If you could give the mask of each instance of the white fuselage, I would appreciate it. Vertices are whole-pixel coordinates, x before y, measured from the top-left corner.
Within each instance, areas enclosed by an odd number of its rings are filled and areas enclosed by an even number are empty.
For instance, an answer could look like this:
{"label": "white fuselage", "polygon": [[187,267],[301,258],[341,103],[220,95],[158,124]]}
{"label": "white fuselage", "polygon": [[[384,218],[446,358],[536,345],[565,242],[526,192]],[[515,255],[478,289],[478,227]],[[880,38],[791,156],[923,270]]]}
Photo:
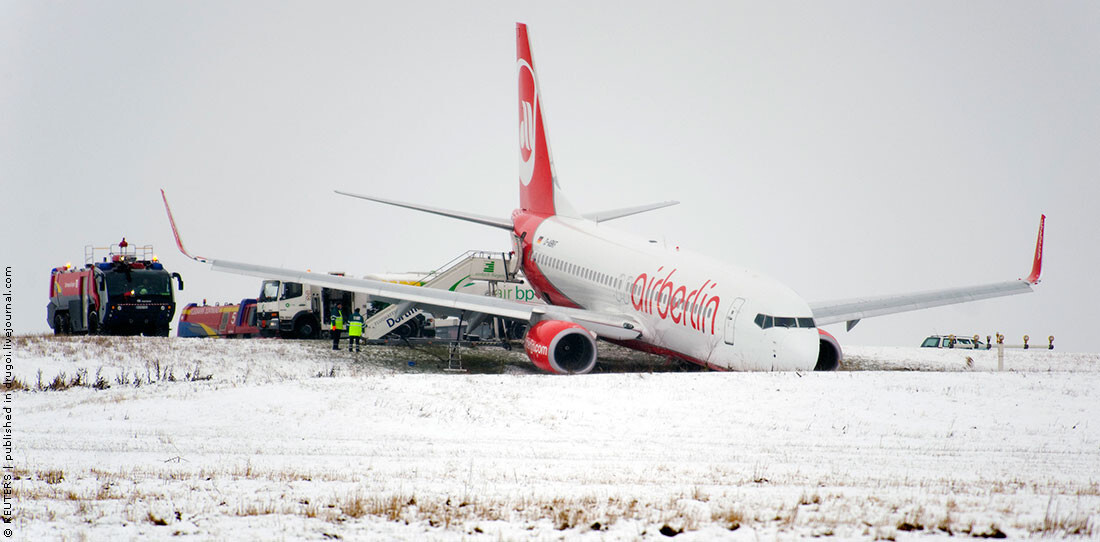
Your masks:
{"label": "white fuselage", "polygon": [[703,256],[616,232],[591,221],[554,216],[543,220],[530,240],[532,265],[526,260],[528,277],[537,272],[563,296],[580,307],[599,312],[632,314],[642,325],[642,338],[626,345],[686,359],[718,369],[743,370],[813,370],[818,358],[819,332],[812,324],[812,314],[808,304],[789,288],[772,279],[743,268],[722,264]]}

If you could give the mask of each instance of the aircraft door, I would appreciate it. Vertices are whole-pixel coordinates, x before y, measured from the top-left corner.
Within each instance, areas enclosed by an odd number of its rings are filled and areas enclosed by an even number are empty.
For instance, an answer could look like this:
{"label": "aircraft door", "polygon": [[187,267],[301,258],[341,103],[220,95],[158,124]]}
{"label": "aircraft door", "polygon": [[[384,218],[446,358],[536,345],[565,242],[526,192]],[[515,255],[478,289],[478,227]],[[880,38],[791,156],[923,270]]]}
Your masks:
{"label": "aircraft door", "polygon": [[725,323],[724,340],[725,344],[734,345],[735,328],[736,320],[741,308],[745,302],[745,299],[739,297],[734,299],[727,314]]}
{"label": "aircraft door", "polygon": [[511,259],[507,262],[506,270],[510,278],[514,277],[522,263],[523,255],[523,242],[521,238],[513,233],[512,235],[513,253]]}

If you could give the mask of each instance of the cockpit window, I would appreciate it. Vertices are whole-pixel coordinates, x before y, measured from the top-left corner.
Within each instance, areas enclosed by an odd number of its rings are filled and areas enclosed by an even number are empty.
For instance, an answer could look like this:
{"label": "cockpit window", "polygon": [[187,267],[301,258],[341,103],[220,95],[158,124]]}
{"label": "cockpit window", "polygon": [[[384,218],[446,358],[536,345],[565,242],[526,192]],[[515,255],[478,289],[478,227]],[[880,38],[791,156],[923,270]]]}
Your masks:
{"label": "cockpit window", "polygon": [[768,329],[773,327],[794,328],[815,328],[816,324],[812,317],[786,317],[758,314],[754,320],[757,326],[763,329]]}

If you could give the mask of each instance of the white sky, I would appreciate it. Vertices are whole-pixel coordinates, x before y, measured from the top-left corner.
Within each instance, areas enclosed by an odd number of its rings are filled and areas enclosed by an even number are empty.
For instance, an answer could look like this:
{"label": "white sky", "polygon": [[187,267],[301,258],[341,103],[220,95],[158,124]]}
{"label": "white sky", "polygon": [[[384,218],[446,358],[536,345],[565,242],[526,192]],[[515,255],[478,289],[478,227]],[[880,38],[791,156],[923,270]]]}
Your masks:
{"label": "white sky", "polygon": [[559,180],[581,212],[672,199],[683,201],[676,207],[608,223],[771,274],[812,301],[993,282],[1027,275],[1040,213],[1048,214],[1044,281],[1034,294],[867,320],[850,333],[831,327],[842,344],[914,345],[931,332],[1055,336],[1061,350],[1096,351],[1100,219],[1094,211],[1100,190],[1100,5],[1095,2],[757,3],[424,2],[409,6],[392,2],[143,2],[52,3],[4,1],[0,5],[0,170],[2,186],[0,264],[15,268],[15,324],[20,333],[44,332],[49,268],[82,259],[85,244],[153,243],[166,266],[185,277],[181,301],[233,301],[257,295],[260,280],[213,272],[176,252],[157,189],[165,187],[189,248],[200,255],[279,266],[364,273],[434,268],[467,249],[508,250],[508,237],[498,230],[337,196],[340,189],[506,217],[516,205],[515,21],[529,23]]}

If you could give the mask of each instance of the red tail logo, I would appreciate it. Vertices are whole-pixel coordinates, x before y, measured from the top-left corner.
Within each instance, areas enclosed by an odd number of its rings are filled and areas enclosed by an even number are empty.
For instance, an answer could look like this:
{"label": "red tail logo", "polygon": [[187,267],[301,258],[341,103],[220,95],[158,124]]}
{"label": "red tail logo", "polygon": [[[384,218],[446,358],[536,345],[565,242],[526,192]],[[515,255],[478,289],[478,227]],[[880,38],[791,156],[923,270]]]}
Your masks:
{"label": "red tail logo", "polygon": [[517,67],[518,89],[518,133],[520,200],[521,209],[532,212],[549,215],[556,214],[554,176],[539,93],[537,76],[534,67],[526,25],[517,22]]}
{"label": "red tail logo", "polygon": [[518,139],[520,154],[520,180],[525,186],[529,185],[533,174],[536,161],[536,118],[535,114],[538,104],[538,97],[532,68],[524,59],[518,59],[519,85],[519,122]]}

